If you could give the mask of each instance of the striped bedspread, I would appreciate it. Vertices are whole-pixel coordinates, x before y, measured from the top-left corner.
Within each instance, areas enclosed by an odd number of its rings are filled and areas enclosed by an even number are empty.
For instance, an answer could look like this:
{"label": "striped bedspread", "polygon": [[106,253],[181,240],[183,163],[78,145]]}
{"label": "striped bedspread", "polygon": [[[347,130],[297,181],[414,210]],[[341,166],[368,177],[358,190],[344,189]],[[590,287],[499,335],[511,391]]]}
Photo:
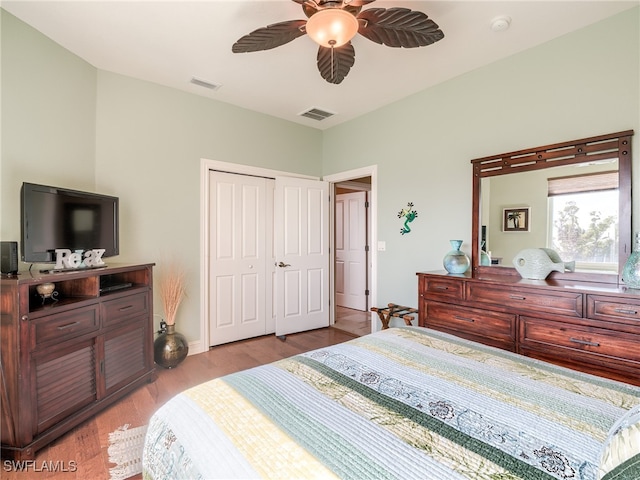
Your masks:
{"label": "striped bedspread", "polygon": [[157,411],[151,419],[144,448],[143,477],[149,479],[237,479],[260,478],[287,479],[409,479],[432,480],[459,479],[556,479],[595,480],[601,446],[612,424],[640,400],[640,388],[579,373],[419,327],[402,327],[386,330],[343,343],[216,379],[180,393]]}

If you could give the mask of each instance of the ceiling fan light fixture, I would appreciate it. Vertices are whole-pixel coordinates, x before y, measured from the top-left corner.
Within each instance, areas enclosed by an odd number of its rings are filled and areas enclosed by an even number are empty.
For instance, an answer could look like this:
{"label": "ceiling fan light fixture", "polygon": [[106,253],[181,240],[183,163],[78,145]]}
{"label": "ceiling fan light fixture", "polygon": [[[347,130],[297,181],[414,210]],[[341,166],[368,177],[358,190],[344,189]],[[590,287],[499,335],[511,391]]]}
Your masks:
{"label": "ceiling fan light fixture", "polygon": [[359,25],[357,18],[347,11],[337,8],[329,8],[319,11],[310,17],[306,24],[306,32],[315,42],[321,46],[329,48],[342,46],[351,40],[357,34]]}

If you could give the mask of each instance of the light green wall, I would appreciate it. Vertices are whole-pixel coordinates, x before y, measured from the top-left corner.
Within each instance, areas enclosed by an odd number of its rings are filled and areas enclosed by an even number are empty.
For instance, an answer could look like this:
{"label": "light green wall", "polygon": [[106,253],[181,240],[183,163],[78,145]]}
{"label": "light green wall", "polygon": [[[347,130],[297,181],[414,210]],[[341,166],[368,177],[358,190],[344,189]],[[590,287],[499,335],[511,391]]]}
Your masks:
{"label": "light green wall", "polygon": [[[471,159],[532,147],[631,129],[635,131],[633,161],[633,189],[640,192],[640,82],[640,8],[635,8],[573,33],[453,79],[326,131],[323,138],[323,171],[326,175],[374,164],[378,165],[378,239],[386,242],[386,251],[378,253],[378,305],[392,302],[417,306],[417,271],[442,270],[442,258],[450,248],[448,239],[464,239],[463,250],[470,252],[471,228]],[[400,235],[401,222],[396,213],[409,202],[413,202],[418,213],[410,234]],[[638,200],[633,205],[634,230],[640,229]]]}
{"label": "light green wall", "polygon": [[[321,131],[198,96],[96,69],[1,9],[2,15],[2,159],[0,172],[2,177],[1,240],[20,240],[19,191],[23,181],[55,185],[110,194],[120,197],[121,219],[121,255],[111,262],[156,262],[156,275],[161,275],[165,260],[174,259],[184,264],[188,279],[188,295],[178,313],[179,329],[190,340],[198,340],[200,331],[200,166],[202,158],[256,166],[320,177],[322,158]],[[162,314],[159,297],[155,295],[155,312]]]}
{"label": "light green wall", "polygon": [[23,181],[56,185],[72,188],[93,190],[95,169],[96,70],[92,66],[54,43],[0,8],[1,46],[2,69],[1,74],[2,114],[1,135],[1,202],[0,239],[7,241],[20,241],[20,221],[19,192]]}
{"label": "light green wall", "polygon": [[[98,190],[112,187],[120,198],[121,218],[121,253],[119,260],[156,262],[155,277],[160,278],[167,260],[176,259],[185,265],[188,296],[179,311],[180,331],[191,340],[199,339],[200,313],[200,168],[202,158],[317,176],[321,175],[321,132],[316,130],[176,90],[103,71],[98,71],[96,182]],[[156,313],[162,311],[156,298]]]}

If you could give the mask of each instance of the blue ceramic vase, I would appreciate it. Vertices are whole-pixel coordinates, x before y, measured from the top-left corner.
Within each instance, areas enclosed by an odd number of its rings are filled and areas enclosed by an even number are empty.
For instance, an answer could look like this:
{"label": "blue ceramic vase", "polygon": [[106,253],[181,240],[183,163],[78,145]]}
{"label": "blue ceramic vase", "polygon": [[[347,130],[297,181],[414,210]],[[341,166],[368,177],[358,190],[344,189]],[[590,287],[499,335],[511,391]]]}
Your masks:
{"label": "blue ceramic vase", "polygon": [[470,259],[465,253],[460,250],[463,240],[450,240],[452,250],[445,255],[443,259],[443,265],[447,272],[455,274],[462,274],[466,272],[470,266]]}

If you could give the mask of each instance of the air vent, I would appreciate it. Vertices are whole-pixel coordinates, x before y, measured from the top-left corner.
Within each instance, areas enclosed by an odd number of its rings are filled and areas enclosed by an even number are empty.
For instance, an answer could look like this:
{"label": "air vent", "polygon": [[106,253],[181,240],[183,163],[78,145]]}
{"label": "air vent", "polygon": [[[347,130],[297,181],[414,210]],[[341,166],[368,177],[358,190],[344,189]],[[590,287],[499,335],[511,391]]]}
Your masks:
{"label": "air vent", "polygon": [[334,115],[334,113],[322,110],[314,107],[299,114],[301,116],[309,118],[320,121],[330,117]]}
{"label": "air vent", "polygon": [[218,90],[221,86],[222,85],[214,84],[210,82],[193,77],[190,82],[195,85],[203,87],[209,89],[214,90]]}

